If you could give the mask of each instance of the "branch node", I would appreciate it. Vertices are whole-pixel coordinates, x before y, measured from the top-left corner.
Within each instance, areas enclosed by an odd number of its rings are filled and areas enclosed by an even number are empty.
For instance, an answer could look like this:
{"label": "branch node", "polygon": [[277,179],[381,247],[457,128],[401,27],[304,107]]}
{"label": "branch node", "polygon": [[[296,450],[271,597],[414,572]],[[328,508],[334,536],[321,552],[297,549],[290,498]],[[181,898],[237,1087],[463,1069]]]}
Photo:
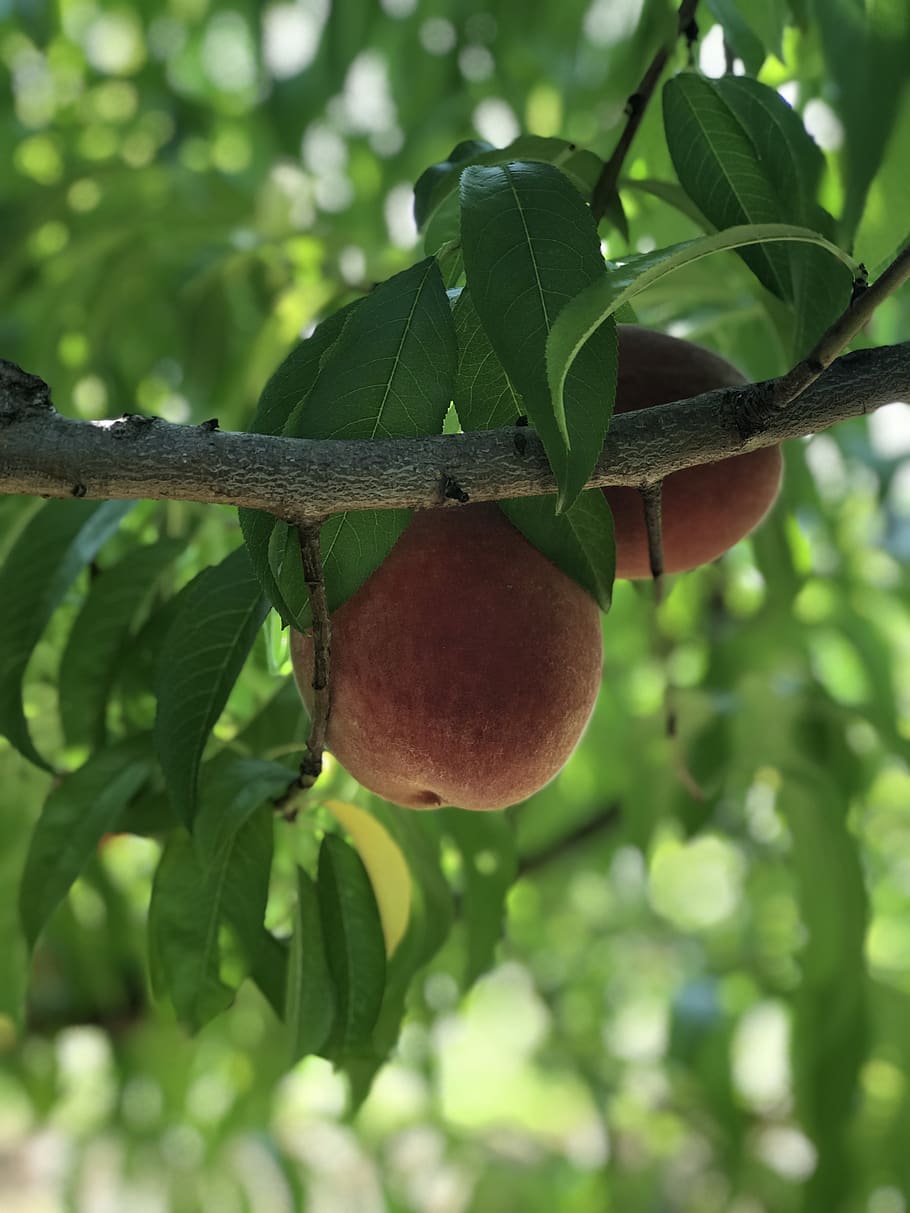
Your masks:
{"label": "branch node", "polygon": [[442,492],[443,499],[451,499],[463,504],[467,503],[470,499],[469,494],[464,491],[458,481],[450,475],[446,474],[443,479]]}

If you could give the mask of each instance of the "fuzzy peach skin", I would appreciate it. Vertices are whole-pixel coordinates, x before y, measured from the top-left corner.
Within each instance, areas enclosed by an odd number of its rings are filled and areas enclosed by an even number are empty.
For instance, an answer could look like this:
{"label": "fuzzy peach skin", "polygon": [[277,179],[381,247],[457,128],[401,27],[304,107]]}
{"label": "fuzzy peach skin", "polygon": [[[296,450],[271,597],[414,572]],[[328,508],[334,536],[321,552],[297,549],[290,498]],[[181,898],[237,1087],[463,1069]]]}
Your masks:
{"label": "fuzzy peach skin", "polygon": [[[589,594],[526,541],[494,504],[476,504],[441,510],[418,511],[384,563],[332,617],[332,701],[327,745],[338,760],[364,787],[397,804],[414,809],[450,805],[477,810],[500,809],[525,799],[553,779],[576,747],[593,709],[601,682],[602,651],[599,609]],[[312,706],[312,640],[292,631],[291,652],[297,685],[306,704]]]}
{"label": "fuzzy peach skin", "polygon": [[[714,560],[759,525],[778,495],[782,471],[781,449],[775,445],[713,463],[681,470],[665,478],[662,497],[664,565],[667,573],[683,572]],[[746,381],[734,365],[700,346],[634,325],[618,325],[619,357],[616,412],[628,412],[689,397],[715,388],[740,385]],[[616,578],[628,579],[650,577],[647,538],[641,496],[635,488],[611,487],[603,489],[614,516],[616,543]]]}

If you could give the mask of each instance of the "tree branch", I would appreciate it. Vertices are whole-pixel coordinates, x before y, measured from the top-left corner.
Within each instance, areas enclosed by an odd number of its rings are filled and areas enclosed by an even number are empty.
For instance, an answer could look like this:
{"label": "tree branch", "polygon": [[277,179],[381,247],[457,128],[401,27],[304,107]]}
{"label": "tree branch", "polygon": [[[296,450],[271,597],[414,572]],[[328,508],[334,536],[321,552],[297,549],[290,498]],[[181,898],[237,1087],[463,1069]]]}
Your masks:
{"label": "tree branch", "polygon": [[[658,49],[634,93],[628,98],[627,121],[614,150],[601,171],[592,194],[591,209],[597,224],[601,221],[608,209],[616,188],[623,163],[644,116],[645,112],[673,49],[674,41]],[[682,0],[678,15],[677,36],[692,29],[698,0]]]}
{"label": "tree branch", "polygon": [[[25,494],[59,498],[184,500],[259,509],[283,518],[319,517],[346,510],[449,506],[453,482],[470,501],[496,500],[554,493],[556,486],[540,438],[527,427],[459,434],[383,440],[308,440],[213,430],[209,425],[180,426],[154,418],[130,416],[104,421],[78,421],[59,415],[43,395],[41,381],[0,360],[0,494]],[[678,470],[811,434],[894,401],[910,402],[910,341],[899,345],[856,351],[841,357],[789,407],[767,414],[762,405],[777,381],[717,390],[687,400],[615,416],[589,486],[622,485],[638,487]]]}

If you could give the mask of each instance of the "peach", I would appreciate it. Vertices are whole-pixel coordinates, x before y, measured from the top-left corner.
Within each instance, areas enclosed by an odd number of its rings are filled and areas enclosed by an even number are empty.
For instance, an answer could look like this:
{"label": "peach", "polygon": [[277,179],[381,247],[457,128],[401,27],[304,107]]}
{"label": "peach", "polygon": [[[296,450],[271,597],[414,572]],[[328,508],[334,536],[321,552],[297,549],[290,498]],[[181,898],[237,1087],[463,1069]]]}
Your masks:
{"label": "peach", "polygon": [[[557,774],[575,748],[591,714],[600,687],[602,654],[599,608],[589,594],[532,546],[493,503],[418,511],[385,561],[332,617],[332,700],[327,746],[343,766],[366,788],[399,805],[416,808],[450,805],[479,810],[499,809],[529,797]],[[292,631],[291,651],[295,675],[304,702],[312,706],[312,640]]]}
{"label": "peach", "polygon": [[[772,506],[779,491],[782,468],[781,450],[775,445],[712,463],[681,470],[665,478],[662,497],[664,565],[667,573],[686,571],[715,559],[754,529]],[[627,412],[687,398],[715,388],[740,385],[746,380],[732,364],[700,346],[634,325],[619,325],[619,358],[616,412]],[[650,576],[647,538],[641,496],[635,488],[611,487],[603,489],[613,512],[616,538],[616,578],[644,578]]]}

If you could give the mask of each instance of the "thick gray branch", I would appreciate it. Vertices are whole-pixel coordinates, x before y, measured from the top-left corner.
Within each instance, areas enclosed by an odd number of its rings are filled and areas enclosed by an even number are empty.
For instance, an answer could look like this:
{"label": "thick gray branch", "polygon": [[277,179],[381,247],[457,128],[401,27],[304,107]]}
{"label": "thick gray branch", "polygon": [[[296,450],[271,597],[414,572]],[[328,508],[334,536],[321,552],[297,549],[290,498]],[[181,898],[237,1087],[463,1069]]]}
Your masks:
{"label": "thick gray branch", "polygon": [[[351,509],[435,506],[451,500],[493,500],[554,492],[555,485],[537,433],[527,428],[380,441],[312,441],[219,431],[208,424],[181,427],[161,420],[127,416],[115,421],[78,421],[61,416],[51,406],[42,382],[0,361],[0,492],[56,497],[178,499],[256,508],[293,521]],[[590,485],[641,485],[656,482],[673,471],[814,433],[897,400],[910,404],[910,341],[894,346],[854,352],[840,358],[788,408],[768,417],[761,407],[768,385],[717,390],[689,400],[615,417]]]}

